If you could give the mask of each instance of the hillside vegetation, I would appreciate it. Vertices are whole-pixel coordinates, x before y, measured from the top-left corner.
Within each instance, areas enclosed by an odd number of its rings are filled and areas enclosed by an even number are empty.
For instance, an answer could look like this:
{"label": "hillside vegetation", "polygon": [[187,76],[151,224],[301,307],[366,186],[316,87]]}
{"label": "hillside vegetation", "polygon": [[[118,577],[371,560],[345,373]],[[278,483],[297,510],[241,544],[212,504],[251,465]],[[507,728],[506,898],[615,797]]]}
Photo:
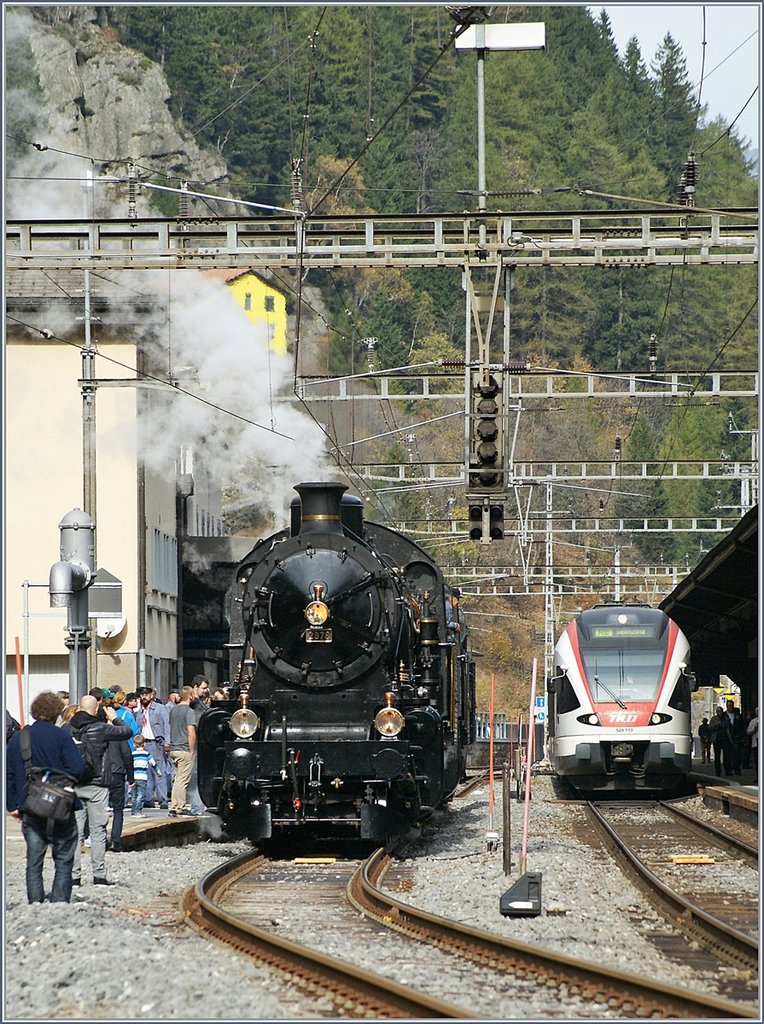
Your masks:
{"label": "hillside vegetation", "polygon": [[[455,25],[444,7],[185,5],[120,5],[98,8],[100,20],[119,40],[160,64],[171,89],[170,110],[201,145],[217,150],[229,169],[230,193],[244,200],[292,208],[294,171],[299,168],[301,199],[309,213],[431,213],[477,209],[476,66],[474,54],[457,54],[449,43]],[[545,53],[490,54],[486,62],[486,172],[489,210],[518,211],[635,209],[677,200],[680,177],[691,152],[698,163],[696,207],[714,209],[758,206],[758,181],[735,129],[699,109],[682,50],[668,34],[654,55],[641,54],[635,39],[620,58],[605,13],[594,19],[583,6],[509,8],[510,20],[545,22]],[[511,349],[518,361],[582,372],[647,371],[648,338],[657,336],[659,371],[753,370],[758,363],[756,267],[686,265],[681,267],[524,269],[516,274],[511,304]],[[311,360],[326,373],[346,374],[367,368],[363,338],[376,337],[375,365],[384,368],[464,356],[464,300],[460,274],[449,270],[311,271],[306,284],[320,290],[331,322]],[[730,413],[741,432],[755,427],[756,404],[575,403],[523,409],[517,459],[611,459],[616,436],[622,439],[624,460],[748,458],[751,439],[728,431]],[[706,514],[737,502],[740,487],[653,481],[622,487],[616,479],[606,493],[570,489],[564,496],[565,512],[630,516]],[[536,598],[473,602],[475,641],[501,676],[504,707],[522,706],[529,636],[543,634],[543,607]],[[388,463],[463,460],[463,426],[459,417],[439,422],[407,442],[403,424],[444,416],[454,405],[393,403],[363,421],[364,434],[394,433],[364,449],[364,458]],[[464,496],[440,489],[385,496],[377,504],[386,515],[418,522],[425,532],[464,507]],[[696,536],[635,533],[623,540],[624,562],[695,562],[701,554]],[[432,553],[453,567],[510,563],[510,542],[489,548],[429,537]],[[559,557],[568,565],[599,557],[583,536]],[[543,565],[543,545],[528,550]],[[36,8],[36,17],[51,18],[50,9]]]}

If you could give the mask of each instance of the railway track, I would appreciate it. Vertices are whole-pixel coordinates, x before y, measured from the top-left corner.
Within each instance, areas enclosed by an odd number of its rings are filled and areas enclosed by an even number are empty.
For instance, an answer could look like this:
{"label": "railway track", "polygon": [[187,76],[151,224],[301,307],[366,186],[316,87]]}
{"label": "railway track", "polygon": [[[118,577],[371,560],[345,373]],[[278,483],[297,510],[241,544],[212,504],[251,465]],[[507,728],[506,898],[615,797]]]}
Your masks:
{"label": "railway track", "polygon": [[[406,889],[410,880],[408,867],[381,849],[364,861],[306,857],[303,862],[272,861],[250,853],[208,874],[184,899],[185,918],[194,928],[232,945],[274,968],[289,984],[314,995],[327,1016],[405,1018],[503,1019],[509,1006],[522,1016],[523,1004],[535,1007],[528,1014],[538,1013],[539,992],[550,1006],[543,1016],[559,1016],[562,1006],[571,1017],[604,1018],[633,1015],[660,1018],[756,1018],[756,1012],[741,1004],[688,991],[498,937],[419,910],[397,900],[389,888]],[[353,964],[346,959],[349,942],[353,949]]]}
{"label": "railway track", "polygon": [[758,924],[759,918],[758,851],[749,844],[684,813],[675,804],[627,803],[587,803],[588,816],[627,871],[650,900],[685,935],[676,940],[686,946],[689,937],[717,957],[755,975],[758,968]]}

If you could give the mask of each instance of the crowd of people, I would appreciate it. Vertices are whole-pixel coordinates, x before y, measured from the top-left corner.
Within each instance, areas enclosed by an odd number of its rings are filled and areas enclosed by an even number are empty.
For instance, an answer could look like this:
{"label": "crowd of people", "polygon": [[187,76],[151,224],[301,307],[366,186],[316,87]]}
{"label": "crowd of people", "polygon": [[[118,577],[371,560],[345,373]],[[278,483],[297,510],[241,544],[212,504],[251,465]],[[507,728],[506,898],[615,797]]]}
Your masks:
{"label": "crowd of people", "polygon": [[[44,902],[43,861],[49,845],[54,863],[54,877],[49,899],[53,902],[70,902],[73,887],[82,885],[82,852],[89,846],[94,885],[113,885],[107,874],[106,853],[121,853],[124,816],[128,807],[133,817],[146,817],[146,807],[164,809],[170,817],[201,815],[205,812],[196,783],[196,729],[199,719],[214,699],[225,699],[221,689],[212,694],[208,678],[196,675],[190,684],[170,693],[164,704],[153,687],[142,687],[134,692],[95,687],[76,704],[70,704],[68,691],[40,693],[29,708],[33,722],[28,729],[30,761],[25,761],[19,724],[6,712],[6,810],[21,823],[27,850],[26,875],[28,902]],[[29,769],[39,768],[68,777],[75,797],[70,816],[64,821],[41,818],[24,809],[29,787]]]}
{"label": "crowd of people", "polygon": [[740,777],[743,770],[753,767],[756,781],[758,780],[758,707],[754,708],[753,715],[745,716],[740,708],[735,706],[734,701],[730,699],[726,701],[726,708],[720,705],[716,709],[710,721],[707,716],[703,718],[698,730],[701,749],[701,763],[710,765],[713,761],[716,776]]}

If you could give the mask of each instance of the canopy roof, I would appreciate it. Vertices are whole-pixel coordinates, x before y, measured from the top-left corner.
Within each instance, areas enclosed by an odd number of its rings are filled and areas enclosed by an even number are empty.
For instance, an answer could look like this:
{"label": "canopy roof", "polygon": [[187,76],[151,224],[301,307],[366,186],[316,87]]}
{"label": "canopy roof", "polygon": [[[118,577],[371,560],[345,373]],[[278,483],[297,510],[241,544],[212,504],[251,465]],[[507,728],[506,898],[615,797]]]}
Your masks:
{"label": "canopy roof", "polygon": [[758,702],[755,695],[758,682],[758,599],[759,577],[758,526],[759,509],[757,505],[746,514],[735,527],[660,604],[660,608],[678,624],[688,638],[692,652],[692,667],[701,685],[717,684],[719,674],[726,674],[741,687],[751,708]]}

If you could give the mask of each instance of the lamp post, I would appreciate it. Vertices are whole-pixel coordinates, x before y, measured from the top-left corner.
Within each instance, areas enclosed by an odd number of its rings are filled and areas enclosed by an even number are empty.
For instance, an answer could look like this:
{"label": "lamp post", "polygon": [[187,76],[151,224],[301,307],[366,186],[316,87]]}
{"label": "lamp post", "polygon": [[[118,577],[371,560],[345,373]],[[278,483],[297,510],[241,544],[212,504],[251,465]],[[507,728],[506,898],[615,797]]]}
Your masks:
{"label": "lamp post", "polygon": [[[471,25],[455,38],[456,50],[476,50],[477,54],[478,184],[478,208],[481,213],[486,210],[487,193],[485,163],[485,56],[487,51],[545,50],[545,23],[522,23],[511,25],[492,25],[480,23]],[[480,246],[485,245],[485,224],[480,224]]]}

